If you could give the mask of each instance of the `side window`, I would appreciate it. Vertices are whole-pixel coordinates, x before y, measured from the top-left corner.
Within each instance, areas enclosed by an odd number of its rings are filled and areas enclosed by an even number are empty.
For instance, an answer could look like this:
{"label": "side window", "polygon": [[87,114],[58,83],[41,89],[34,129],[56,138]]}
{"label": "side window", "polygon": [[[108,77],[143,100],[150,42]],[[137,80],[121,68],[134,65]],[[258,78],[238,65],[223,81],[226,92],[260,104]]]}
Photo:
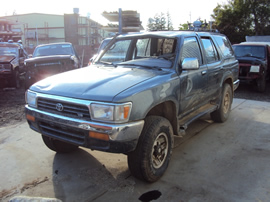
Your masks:
{"label": "side window", "polygon": [[233,50],[229,41],[225,36],[214,36],[215,39],[218,45],[221,50],[223,55],[225,56],[223,57],[232,57],[234,54]]}
{"label": "side window", "polygon": [[208,65],[209,63],[213,63],[219,61],[218,53],[217,52],[216,48],[213,43],[211,39],[209,38],[202,38],[201,40],[203,44],[206,57]]}
{"label": "side window", "polygon": [[147,39],[138,39],[136,45],[137,52],[136,56],[139,57],[149,57],[150,55],[150,40],[152,39],[148,38],[145,38]]}
{"label": "side window", "polygon": [[182,46],[181,61],[185,60],[183,59],[185,58],[197,58],[199,61],[200,66],[202,63],[202,58],[200,48],[197,39],[194,37],[188,37],[190,38],[185,38],[184,41],[183,48]]}

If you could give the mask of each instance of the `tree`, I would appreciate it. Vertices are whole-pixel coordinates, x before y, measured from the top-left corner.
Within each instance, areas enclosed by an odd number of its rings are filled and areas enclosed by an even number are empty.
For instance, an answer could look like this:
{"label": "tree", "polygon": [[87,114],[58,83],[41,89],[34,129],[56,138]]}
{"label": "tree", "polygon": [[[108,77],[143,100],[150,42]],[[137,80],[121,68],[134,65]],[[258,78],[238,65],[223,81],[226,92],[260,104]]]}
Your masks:
{"label": "tree", "polygon": [[172,22],[171,17],[169,12],[167,12],[167,30],[174,30]]}
{"label": "tree", "polygon": [[148,19],[147,30],[153,31],[156,30],[154,31],[161,30],[171,30],[173,29],[172,24],[170,17],[170,15],[171,14],[167,13],[167,20],[166,18],[164,14],[165,13],[161,13],[159,14],[155,14],[154,18],[150,18]]}
{"label": "tree", "polygon": [[224,5],[218,4],[217,6],[213,11],[212,17],[215,19],[215,24],[218,30],[228,36],[232,43],[238,43],[245,40],[245,36],[250,35],[264,35],[269,34],[270,20],[270,4],[269,0],[231,0],[226,4],[222,4]]}
{"label": "tree", "polygon": [[[187,21],[187,23],[181,24],[179,24],[179,30],[192,30],[196,29],[194,27],[194,23],[191,23]],[[210,24],[207,23],[206,20],[204,21],[199,18],[200,19],[196,20],[201,22],[201,25],[200,30],[209,30],[210,28]]]}
{"label": "tree", "polygon": [[270,34],[270,29],[269,31],[270,25],[270,1],[268,0],[248,0],[246,1],[247,7],[250,11],[250,16],[252,20],[254,23],[254,30],[256,35],[263,35]]}
{"label": "tree", "polygon": [[190,23],[187,21],[187,23],[181,24],[179,24],[179,28],[178,26],[179,30],[188,30],[189,28]]}

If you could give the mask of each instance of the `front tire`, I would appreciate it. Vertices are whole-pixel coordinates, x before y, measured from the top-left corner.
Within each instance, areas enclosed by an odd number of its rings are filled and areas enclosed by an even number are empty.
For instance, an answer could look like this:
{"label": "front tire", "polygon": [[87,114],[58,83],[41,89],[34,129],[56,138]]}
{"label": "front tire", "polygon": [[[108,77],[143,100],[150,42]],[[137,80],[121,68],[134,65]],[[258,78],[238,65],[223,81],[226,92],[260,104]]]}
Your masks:
{"label": "front tire", "polygon": [[63,142],[46,136],[42,135],[42,138],[46,146],[50,149],[56,152],[61,153],[68,153],[76,150],[77,148],[78,150],[78,146]]}
{"label": "front tire", "polygon": [[172,152],[173,144],[173,132],[172,127],[169,121],[163,117],[155,116],[150,116],[145,119],[145,124],[137,145],[136,149],[128,154],[128,164],[131,174],[136,177],[142,180],[149,182],[154,182],[158,180],[165,172],[169,164]]}
{"label": "front tire", "polygon": [[265,75],[264,71],[260,79],[257,80],[257,90],[262,93],[265,92],[266,88],[266,73]]}
{"label": "front tire", "polygon": [[213,121],[214,120],[216,122],[222,123],[226,121],[228,118],[230,113],[232,102],[233,97],[232,96],[232,89],[230,85],[226,83],[225,83],[223,87],[223,91],[221,103],[218,109],[210,114]]}

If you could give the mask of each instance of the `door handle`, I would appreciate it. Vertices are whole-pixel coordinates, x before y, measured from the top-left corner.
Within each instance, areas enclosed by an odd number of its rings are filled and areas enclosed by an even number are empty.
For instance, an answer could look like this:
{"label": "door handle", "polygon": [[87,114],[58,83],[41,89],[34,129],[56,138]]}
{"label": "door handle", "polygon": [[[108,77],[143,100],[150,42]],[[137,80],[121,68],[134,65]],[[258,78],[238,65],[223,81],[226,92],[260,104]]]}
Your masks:
{"label": "door handle", "polygon": [[204,75],[208,72],[205,70],[200,73],[203,75]]}

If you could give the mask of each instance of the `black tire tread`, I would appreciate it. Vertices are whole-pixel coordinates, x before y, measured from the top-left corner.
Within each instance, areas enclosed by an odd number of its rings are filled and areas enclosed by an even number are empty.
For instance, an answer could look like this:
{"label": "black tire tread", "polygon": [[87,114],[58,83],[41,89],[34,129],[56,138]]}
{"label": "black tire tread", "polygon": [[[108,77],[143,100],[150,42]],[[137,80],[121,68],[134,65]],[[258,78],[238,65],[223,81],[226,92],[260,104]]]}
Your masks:
{"label": "black tire tread", "polygon": [[[226,82],[223,86],[222,97],[221,104],[218,109],[210,114],[213,121],[220,123],[221,123],[225,122],[228,118],[230,111],[233,97],[232,95],[232,91],[231,86],[227,83]],[[230,108],[227,114],[224,114],[223,111],[222,107],[225,95],[227,90],[229,91],[231,100],[230,107]]]}
{"label": "black tire tread", "polygon": [[[173,143],[173,135],[172,128],[168,120],[162,117],[156,116],[150,116],[145,119],[145,124],[137,145],[137,148],[133,151],[129,153],[128,154],[128,164],[131,174],[135,177],[142,180],[149,182],[153,182],[158,180],[163,174],[167,168],[168,166],[172,151]],[[170,127],[170,136],[169,141],[171,141],[170,146],[170,150],[168,154],[168,159],[165,166],[154,175],[151,172],[149,167],[149,163],[148,163],[150,158],[146,157],[152,149],[154,138],[152,134],[157,130],[161,123],[162,123],[167,126]]]}

